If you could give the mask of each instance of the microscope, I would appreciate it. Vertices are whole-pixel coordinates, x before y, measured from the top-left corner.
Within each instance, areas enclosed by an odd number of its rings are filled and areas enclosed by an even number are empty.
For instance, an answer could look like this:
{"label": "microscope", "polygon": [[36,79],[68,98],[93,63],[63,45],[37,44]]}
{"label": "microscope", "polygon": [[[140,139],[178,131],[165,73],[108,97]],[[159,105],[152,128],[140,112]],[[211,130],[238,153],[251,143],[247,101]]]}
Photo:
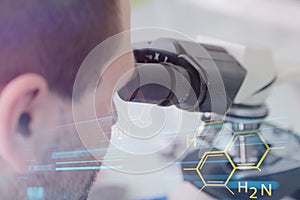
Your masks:
{"label": "microscope", "polygon": [[175,106],[179,109],[191,112],[201,113],[201,121],[199,129],[194,139],[197,145],[190,149],[181,159],[181,167],[184,180],[191,182],[194,186],[218,199],[246,199],[250,198],[269,199],[281,199],[288,196],[296,199],[300,199],[300,159],[298,155],[300,137],[294,132],[280,128],[272,123],[268,118],[268,108],[265,103],[268,96],[276,79],[276,73],[273,67],[272,56],[268,51],[255,48],[242,48],[228,44],[211,44],[199,43],[168,38],[164,38],[135,45],[134,52],[137,68],[131,79],[118,93],[122,100],[131,102],[153,104],[163,107]]}

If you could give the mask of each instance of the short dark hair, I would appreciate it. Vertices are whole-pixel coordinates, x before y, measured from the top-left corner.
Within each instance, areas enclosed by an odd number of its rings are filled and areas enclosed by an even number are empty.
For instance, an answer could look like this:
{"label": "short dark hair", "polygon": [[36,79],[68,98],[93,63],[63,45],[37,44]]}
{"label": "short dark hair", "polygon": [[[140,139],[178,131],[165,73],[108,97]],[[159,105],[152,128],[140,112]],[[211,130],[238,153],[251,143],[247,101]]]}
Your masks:
{"label": "short dark hair", "polygon": [[121,31],[118,0],[28,0],[24,1],[12,0],[0,0],[0,88],[16,77],[25,73],[37,73],[45,77],[51,90],[65,97],[71,97],[75,78],[81,64],[90,51],[107,38]]}

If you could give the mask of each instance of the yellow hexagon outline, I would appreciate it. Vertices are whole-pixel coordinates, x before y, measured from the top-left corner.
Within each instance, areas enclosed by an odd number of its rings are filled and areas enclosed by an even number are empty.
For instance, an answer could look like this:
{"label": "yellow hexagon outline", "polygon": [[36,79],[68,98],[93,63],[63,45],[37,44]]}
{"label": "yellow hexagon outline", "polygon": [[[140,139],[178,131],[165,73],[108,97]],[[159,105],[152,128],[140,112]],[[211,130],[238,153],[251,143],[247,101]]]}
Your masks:
{"label": "yellow hexagon outline", "polygon": [[236,165],[236,169],[256,169],[260,171],[261,171],[260,166],[264,160],[271,149],[270,147],[262,136],[261,133],[257,130],[250,130],[252,131],[237,132],[233,132],[234,134],[226,147],[224,151],[227,152],[232,146],[236,138],[240,135],[242,135],[256,133],[260,139],[263,143],[263,144],[266,148],[265,152],[264,153],[257,163],[257,164],[252,166],[246,165]]}
{"label": "yellow hexagon outline", "polygon": [[[214,186],[224,186],[233,196],[234,194],[234,193],[227,185],[229,181],[232,177],[237,168],[235,164],[232,160],[228,153],[225,151],[209,151],[204,153],[197,166],[195,167],[197,168],[185,168],[182,170],[189,171],[196,171],[197,173],[204,185],[199,191],[202,191],[205,187]],[[210,184],[206,183],[206,182],[201,173],[200,170],[201,164],[202,166],[205,164],[206,160],[210,153],[211,154],[213,155],[216,154],[224,154],[230,163],[232,167],[232,170],[229,175],[225,182],[226,183],[220,184]]]}

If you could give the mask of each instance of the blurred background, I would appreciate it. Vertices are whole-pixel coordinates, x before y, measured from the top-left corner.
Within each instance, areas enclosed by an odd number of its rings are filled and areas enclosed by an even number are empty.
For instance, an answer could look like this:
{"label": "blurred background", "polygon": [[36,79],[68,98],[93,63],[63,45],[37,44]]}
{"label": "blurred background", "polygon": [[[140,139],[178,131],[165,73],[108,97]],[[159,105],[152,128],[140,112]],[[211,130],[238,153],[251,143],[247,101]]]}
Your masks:
{"label": "blurred background", "polygon": [[[267,102],[270,109],[271,117],[283,116],[288,120],[278,121],[280,126],[289,129],[300,132],[300,124],[298,121],[300,117],[300,4],[300,0],[132,0],[132,28],[157,27],[165,29],[171,29],[182,33],[197,41],[207,37],[219,39],[248,46],[257,46],[269,49],[273,52],[274,64],[278,72],[278,78],[272,93]],[[130,199],[150,198],[164,196],[168,192],[176,191],[180,186],[182,179],[179,166],[173,165],[163,170],[150,174],[137,175],[125,174],[112,170],[105,170],[101,172],[97,186],[104,188],[114,186],[119,186],[119,193]],[[133,35],[131,40],[134,42],[140,40]]]}

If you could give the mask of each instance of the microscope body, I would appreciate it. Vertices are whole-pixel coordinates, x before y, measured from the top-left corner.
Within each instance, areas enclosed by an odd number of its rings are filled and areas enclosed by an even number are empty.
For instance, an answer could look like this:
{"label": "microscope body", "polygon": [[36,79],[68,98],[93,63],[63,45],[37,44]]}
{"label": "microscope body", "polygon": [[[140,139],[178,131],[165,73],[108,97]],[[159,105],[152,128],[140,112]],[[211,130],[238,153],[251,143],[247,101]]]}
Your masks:
{"label": "microscope body", "polygon": [[[186,111],[203,113],[202,120],[206,123],[226,122],[232,126],[233,131],[239,132],[244,131],[254,131],[259,129],[262,121],[268,114],[268,110],[265,105],[265,101],[276,79],[276,73],[273,66],[271,53],[267,50],[256,48],[247,48],[229,43],[209,41],[209,44],[178,40],[166,38],[162,38],[151,42],[146,42],[135,44],[134,49],[134,53],[137,66],[137,70],[129,83],[119,91],[119,96],[125,101],[155,104],[159,106],[174,106]],[[209,128],[207,133],[201,134],[210,134],[210,138],[206,137],[205,139],[212,144],[216,138],[219,130]],[[233,155],[252,160],[256,158],[244,154],[250,153],[253,151],[247,151],[240,152],[241,149],[237,148]],[[244,135],[241,139],[241,145],[246,146]],[[255,148],[254,151],[261,151]],[[238,161],[242,158],[236,158]],[[242,159],[244,163],[247,160]]]}
{"label": "microscope body", "polygon": [[[268,109],[265,104],[267,98],[276,79],[276,72],[274,68],[271,52],[261,48],[241,46],[218,41],[209,41],[209,44],[171,39],[163,38],[155,41],[139,43],[133,46],[137,69],[131,81],[117,93],[123,101],[139,103],[153,104],[163,107],[175,106],[180,109],[191,112],[201,113],[204,128],[197,135],[197,140],[204,140],[211,150],[220,151],[217,144],[216,140],[221,140],[219,136],[222,128],[215,128],[210,124],[225,124],[231,126],[231,132],[228,137],[230,138],[240,135],[234,146],[228,153],[234,162],[244,166],[249,163],[259,162],[258,155],[262,154],[267,157],[264,163],[260,162],[261,168],[265,169],[264,173],[258,174],[252,170],[237,171],[234,180],[262,181],[275,179],[279,184],[284,184],[300,171],[300,166],[291,159],[287,159],[283,162],[291,163],[290,168],[281,168],[282,162],[277,162],[278,156],[266,155],[264,147],[251,145],[262,141],[261,135],[254,137],[256,132],[260,132],[268,113]],[[183,163],[199,162],[202,156],[208,148],[200,146],[195,150],[186,155],[183,159]],[[233,197],[225,190],[220,191],[213,188],[208,188],[207,192],[216,197],[246,198],[246,196],[237,196]],[[285,188],[285,192],[276,192],[277,197],[295,192],[300,186],[298,181],[291,188]],[[209,169],[211,173],[218,173],[229,170],[230,166],[225,165],[220,168],[213,168]],[[185,177],[186,173],[183,168],[196,166],[182,164],[183,173],[186,180],[191,182],[199,188],[199,182]],[[202,137],[207,134],[211,137]],[[272,146],[265,142],[267,147]],[[193,175],[187,172],[187,176]],[[172,151],[176,150],[175,145]]]}

